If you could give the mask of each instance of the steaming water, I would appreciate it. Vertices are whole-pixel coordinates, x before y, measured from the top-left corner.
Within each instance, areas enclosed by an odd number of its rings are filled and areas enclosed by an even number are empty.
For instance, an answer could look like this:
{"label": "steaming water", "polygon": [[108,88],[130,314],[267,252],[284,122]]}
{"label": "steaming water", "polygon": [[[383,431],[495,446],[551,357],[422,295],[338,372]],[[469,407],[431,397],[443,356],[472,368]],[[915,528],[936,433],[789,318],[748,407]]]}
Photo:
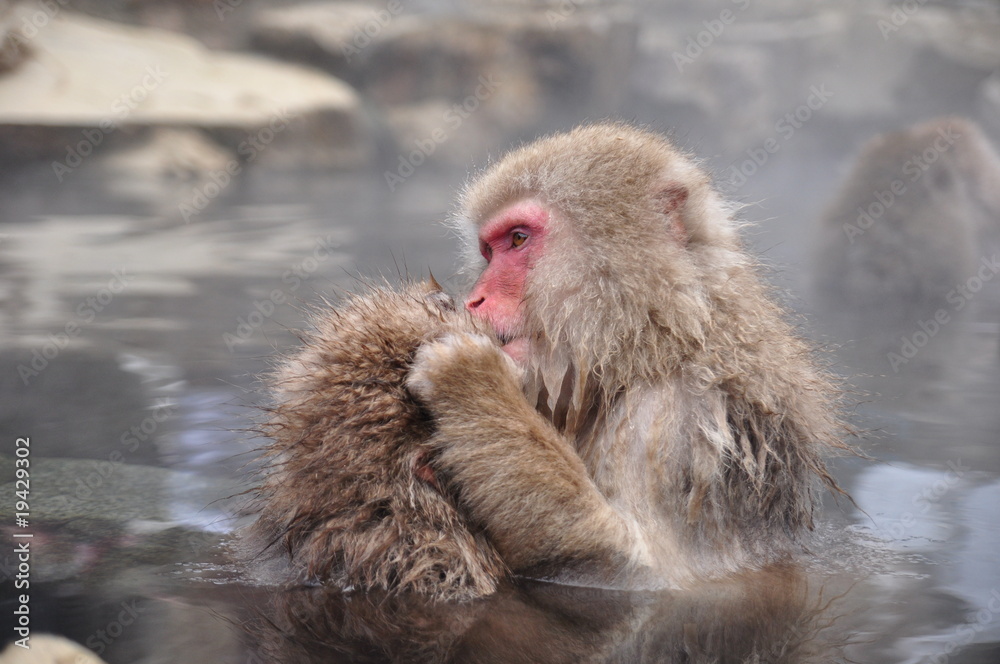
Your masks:
{"label": "steaming water", "polygon": [[[802,579],[743,592],[738,584],[690,594],[611,593],[524,583],[486,601],[455,607],[400,600],[383,602],[316,588],[282,593],[250,584],[226,558],[222,540],[237,525],[241,469],[251,462],[255,380],[275,350],[292,347],[304,307],[358,286],[357,275],[451,274],[454,243],[437,222],[447,213],[453,180],[418,176],[388,197],[378,176],[309,175],[243,182],[187,224],[169,196],[141,203],[82,180],[54,189],[41,171],[6,185],[0,221],[0,328],[2,450],[10,456],[16,437],[31,436],[31,637],[53,632],[87,645],[109,662],[433,661],[743,661],[755,654],[763,661],[1000,662],[1000,440],[1000,372],[996,323],[986,313],[953,322],[896,373],[885,358],[899,338],[879,330],[843,335],[817,321],[816,338],[840,349],[833,363],[857,389],[856,421],[868,432],[862,448],[879,462],[851,459],[836,463],[837,475],[856,502],[829,499]],[[770,252],[797,301],[807,301],[798,266],[808,262],[810,237],[778,201],[754,234],[755,245]],[[8,544],[1,554],[3,639],[12,639],[16,562]],[[13,486],[5,483],[0,530],[13,542]],[[14,478],[8,462],[3,483]]]}

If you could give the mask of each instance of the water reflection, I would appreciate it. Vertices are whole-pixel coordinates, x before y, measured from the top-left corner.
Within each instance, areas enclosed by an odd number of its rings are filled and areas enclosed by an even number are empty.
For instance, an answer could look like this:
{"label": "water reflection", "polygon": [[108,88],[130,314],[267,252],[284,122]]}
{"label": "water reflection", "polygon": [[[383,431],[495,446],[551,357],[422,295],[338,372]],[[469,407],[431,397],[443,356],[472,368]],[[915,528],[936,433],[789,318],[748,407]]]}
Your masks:
{"label": "water reflection", "polygon": [[252,647],[268,662],[327,662],[339,657],[358,662],[750,662],[786,662],[831,661],[836,645],[824,642],[823,630],[831,624],[832,604],[811,591],[799,569],[775,568],[689,593],[624,593],[528,582],[505,586],[493,597],[465,604],[434,603],[415,596],[354,596],[326,588],[296,589],[272,594],[265,608],[245,623]]}

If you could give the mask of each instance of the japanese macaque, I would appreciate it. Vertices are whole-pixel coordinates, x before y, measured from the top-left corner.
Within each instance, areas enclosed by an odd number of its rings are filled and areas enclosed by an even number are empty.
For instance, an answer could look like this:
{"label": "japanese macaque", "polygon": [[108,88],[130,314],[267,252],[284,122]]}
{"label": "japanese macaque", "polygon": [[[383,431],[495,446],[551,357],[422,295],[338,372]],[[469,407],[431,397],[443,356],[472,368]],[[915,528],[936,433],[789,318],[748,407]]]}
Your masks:
{"label": "japanese macaque", "polygon": [[862,321],[871,320],[914,324],[914,317],[944,307],[950,312],[964,307],[960,287],[984,266],[980,263],[995,253],[1000,232],[1000,159],[977,125],[961,118],[943,118],[875,137],[866,144],[845,184],[821,220],[815,275],[816,291],[828,306],[839,312],[855,312]]}
{"label": "japanese macaque", "polygon": [[402,292],[384,288],[351,297],[342,306],[317,316],[302,348],[283,363],[272,378],[275,404],[263,431],[274,441],[266,449],[267,473],[256,500],[260,515],[248,540],[256,555],[266,551],[265,559],[284,558],[301,579],[332,581],[342,587],[420,592],[440,598],[472,597],[491,593],[507,570],[490,543],[456,508],[454,497],[439,484],[428,464],[432,423],[403,385],[418,345],[443,334],[477,330],[476,321],[455,307],[452,299],[431,282],[411,285]]}
{"label": "japanese macaque", "polygon": [[455,488],[460,512],[481,529],[513,573],[572,583],[629,588],[689,587],[701,580],[768,565],[799,551],[801,537],[813,524],[819,485],[837,487],[823,464],[823,453],[843,448],[837,390],[775,304],[739,238],[733,211],[712,189],[708,176],[663,137],[622,124],[597,124],[547,138],[518,149],[483,173],[464,193],[457,223],[467,243],[468,270],[479,275],[464,306],[493,329],[503,349],[486,336],[462,331],[451,332],[420,347],[407,383],[434,418],[432,469],[442,485]]}

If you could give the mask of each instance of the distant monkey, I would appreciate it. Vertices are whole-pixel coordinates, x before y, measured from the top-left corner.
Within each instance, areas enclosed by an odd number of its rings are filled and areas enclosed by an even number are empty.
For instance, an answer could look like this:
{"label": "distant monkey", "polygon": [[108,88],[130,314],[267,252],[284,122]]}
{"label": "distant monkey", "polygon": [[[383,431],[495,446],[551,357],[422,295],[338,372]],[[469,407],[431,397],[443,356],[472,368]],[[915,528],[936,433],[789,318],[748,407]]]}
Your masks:
{"label": "distant monkey", "polygon": [[514,151],[469,185],[457,221],[467,245],[467,267],[479,276],[466,301],[467,310],[493,328],[503,351],[486,335],[457,330],[422,345],[407,383],[434,418],[431,465],[443,486],[454,487],[460,512],[483,532],[512,572],[573,582],[621,587],[679,587],[787,558],[813,522],[819,484],[835,487],[821,456],[843,447],[835,386],[813,360],[810,347],[797,337],[759,278],[754,260],[744,251],[730,207],[712,190],[708,176],[661,136],[621,124],[600,124],[545,138]]}
{"label": "distant monkey", "polygon": [[288,558],[295,573],[306,579],[330,580],[344,587],[420,592],[447,599],[491,594],[507,570],[486,537],[457,510],[454,498],[440,486],[428,464],[432,423],[403,385],[417,347],[439,335],[476,330],[476,326],[435,283],[412,284],[400,292],[385,288],[350,297],[344,305],[318,315],[303,347],[286,359],[272,378],[275,403],[264,431],[274,440],[264,454],[269,468],[258,494],[260,517],[253,527],[250,541],[257,551]]}
{"label": "distant monkey", "polygon": [[970,121],[959,118],[943,118],[872,138],[864,147],[850,175],[821,220],[815,276],[817,294],[839,311],[856,312],[861,318],[897,318],[908,326],[915,323],[913,316],[944,307],[950,312],[955,310],[956,287],[977,274],[982,258],[990,258],[1000,244],[1000,159],[981,130]]}

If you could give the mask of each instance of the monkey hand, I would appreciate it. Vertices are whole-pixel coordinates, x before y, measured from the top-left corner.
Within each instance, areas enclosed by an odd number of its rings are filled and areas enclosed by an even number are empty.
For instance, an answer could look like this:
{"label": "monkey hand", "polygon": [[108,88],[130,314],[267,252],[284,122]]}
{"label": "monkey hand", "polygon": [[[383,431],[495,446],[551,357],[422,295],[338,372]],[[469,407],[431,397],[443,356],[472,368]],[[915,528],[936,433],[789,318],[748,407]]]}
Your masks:
{"label": "monkey hand", "polygon": [[407,386],[413,396],[437,415],[441,415],[441,408],[445,403],[455,406],[466,405],[474,408],[481,401],[489,405],[490,410],[495,410],[499,395],[511,395],[521,399],[521,368],[488,337],[482,334],[452,333],[425,344],[419,348],[407,380]]}
{"label": "monkey hand", "polygon": [[429,445],[435,451],[428,475],[459,491],[462,506],[472,522],[479,524],[511,570],[531,575],[554,576],[608,570],[607,574],[594,576],[601,585],[619,578],[638,547],[626,521],[611,507],[590,478],[583,462],[568,440],[535,410],[522,393],[519,366],[487,336],[457,332],[426,344],[419,349],[406,383],[412,394],[428,408],[437,427]]}

